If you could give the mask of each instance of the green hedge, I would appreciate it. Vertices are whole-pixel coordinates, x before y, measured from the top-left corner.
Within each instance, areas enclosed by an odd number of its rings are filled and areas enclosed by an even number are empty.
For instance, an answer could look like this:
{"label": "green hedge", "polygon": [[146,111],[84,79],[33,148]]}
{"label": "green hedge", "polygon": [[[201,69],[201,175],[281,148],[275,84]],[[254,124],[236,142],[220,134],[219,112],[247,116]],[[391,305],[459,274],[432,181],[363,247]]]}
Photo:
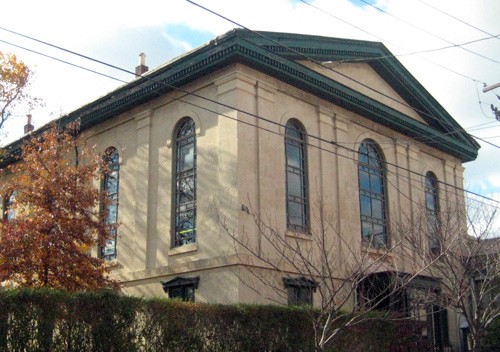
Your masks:
{"label": "green hedge", "polygon": [[[55,351],[90,351],[165,352],[206,351],[215,352],[314,351],[314,339],[309,310],[291,307],[244,305],[237,306],[188,303],[163,299],[145,299],[123,296],[111,291],[71,294],[59,291],[22,289],[24,290],[0,290],[0,351]],[[375,319],[344,331],[332,344],[331,351],[395,351],[400,349],[390,341],[403,341],[405,332],[401,325]]]}

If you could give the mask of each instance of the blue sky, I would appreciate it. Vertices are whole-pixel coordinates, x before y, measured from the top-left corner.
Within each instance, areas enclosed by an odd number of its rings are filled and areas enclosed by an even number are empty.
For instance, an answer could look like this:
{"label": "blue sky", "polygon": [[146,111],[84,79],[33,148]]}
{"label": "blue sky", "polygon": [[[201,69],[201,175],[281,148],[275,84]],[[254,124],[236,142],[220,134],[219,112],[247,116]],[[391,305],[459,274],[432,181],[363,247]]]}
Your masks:
{"label": "blue sky", "polygon": [[[367,1],[386,11],[385,13],[358,0],[307,0],[313,7],[300,0],[260,0],[248,1],[226,0],[195,0],[200,4],[254,30],[280,31],[377,41],[382,41],[421,83],[468,132],[500,146],[500,123],[494,119],[489,104],[500,105],[495,93],[500,94],[500,89],[485,94],[481,91],[483,83],[492,84],[500,82],[500,40],[487,34],[500,34],[500,0],[444,0],[437,2],[426,0],[389,0]],[[183,0],[99,1],[72,2],[57,0],[18,0],[2,3],[3,18],[0,26],[20,32],[132,71],[137,65],[139,53],[146,52],[148,65],[151,69],[237,26]],[[39,126],[112,90],[122,83],[52,60],[0,42],[0,50],[14,52],[36,70],[33,92],[45,99],[46,107],[33,112],[35,125]],[[478,160],[465,164],[465,186],[474,191],[500,200],[500,149],[481,142],[482,146]],[[23,46],[127,81],[134,78],[130,75],[68,54],[0,30],[0,40]],[[1,141],[8,141],[21,136],[24,121],[22,116],[20,121],[9,124]],[[451,47],[458,44],[480,40],[463,46]],[[450,48],[428,52],[422,52],[445,47]]]}

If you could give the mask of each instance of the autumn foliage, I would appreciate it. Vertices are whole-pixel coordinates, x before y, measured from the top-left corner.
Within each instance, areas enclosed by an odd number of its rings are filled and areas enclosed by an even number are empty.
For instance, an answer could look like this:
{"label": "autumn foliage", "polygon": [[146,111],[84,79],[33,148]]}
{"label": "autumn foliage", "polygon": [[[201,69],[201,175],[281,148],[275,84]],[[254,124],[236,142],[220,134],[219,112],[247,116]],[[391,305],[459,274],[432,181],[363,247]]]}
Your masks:
{"label": "autumn foliage", "polygon": [[2,193],[6,199],[13,194],[12,201],[8,209],[4,209],[4,215],[0,230],[0,283],[10,282],[22,287],[48,287],[73,291],[91,290],[106,287],[116,287],[116,283],[108,277],[108,267],[102,259],[90,255],[91,249],[101,244],[110,234],[114,225],[106,225],[99,211],[100,194],[95,185],[102,167],[100,158],[92,154],[91,149],[79,147],[74,137],[76,127],[72,126],[61,132],[55,126],[40,136],[33,137],[22,148],[22,153],[19,161],[3,171],[8,182],[2,186]]}
{"label": "autumn foliage", "polygon": [[14,108],[18,105],[23,104],[30,109],[37,105],[41,104],[40,100],[29,95],[28,91],[30,80],[33,74],[29,67],[19,60],[15,55],[2,53],[0,50],[0,128],[2,128],[5,122],[11,115]]}

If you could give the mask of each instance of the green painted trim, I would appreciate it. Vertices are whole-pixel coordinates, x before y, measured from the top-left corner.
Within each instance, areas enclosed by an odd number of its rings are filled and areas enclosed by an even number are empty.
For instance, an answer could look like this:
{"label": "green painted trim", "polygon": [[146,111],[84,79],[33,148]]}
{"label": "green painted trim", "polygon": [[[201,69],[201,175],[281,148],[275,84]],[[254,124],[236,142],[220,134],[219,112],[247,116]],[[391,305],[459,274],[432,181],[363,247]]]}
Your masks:
{"label": "green painted trim", "polygon": [[[276,53],[258,44],[256,35],[246,31],[234,30],[150,73],[146,77],[138,79],[79,109],[57,120],[58,125],[63,126],[80,118],[82,131],[147,102],[208,74],[233,62],[241,62],[245,64],[356,113],[373,121],[412,137],[431,139],[427,144],[459,158],[464,162],[474,160],[477,156],[479,145],[462,129],[454,135],[443,134],[441,127],[435,124],[428,126],[406,115],[310,69],[294,61],[295,57],[282,53]],[[291,40],[295,38],[295,46],[315,52],[316,58],[331,58],[340,55],[377,55],[382,45],[377,43],[319,37],[310,37],[301,35],[281,34]],[[383,71],[385,77],[392,77],[399,82],[397,86],[426,103],[427,108],[440,112],[440,106],[400,64],[396,65],[386,60],[379,70]],[[7,146],[14,154],[18,154],[25,137]],[[12,162],[14,158],[7,158],[0,162],[0,168]],[[442,118],[448,123],[448,116],[442,116],[442,110],[438,117]],[[457,123],[449,116],[450,121],[459,128]],[[329,43],[329,47],[321,47],[325,43]],[[408,79],[412,84],[403,84]],[[316,43],[313,38],[321,38]]]}

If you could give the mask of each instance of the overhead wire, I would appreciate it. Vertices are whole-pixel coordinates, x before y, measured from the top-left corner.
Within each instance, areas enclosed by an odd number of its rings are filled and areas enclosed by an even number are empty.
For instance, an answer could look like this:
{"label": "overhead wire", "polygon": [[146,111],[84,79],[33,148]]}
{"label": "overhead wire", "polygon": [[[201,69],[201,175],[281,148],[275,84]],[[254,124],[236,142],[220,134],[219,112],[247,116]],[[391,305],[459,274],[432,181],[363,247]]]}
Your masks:
{"label": "overhead wire", "polygon": [[490,36],[493,38],[500,39],[498,35],[491,34],[491,33],[471,24],[457,17],[452,15],[447,12],[440,9],[435,6],[432,5],[425,1],[421,0],[415,0],[451,18],[461,23],[474,29]]}
{"label": "overhead wire", "polygon": [[60,59],[56,57],[46,54],[28,48],[11,42],[0,39],[0,42],[32,53],[63,63],[74,67],[80,69],[99,75],[100,75],[107,78],[118,81],[122,83],[129,83],[126,81],[101,72],[76,64],[70,62],[65,60]]}
{"label": "overhead wire", "polygon": [[420,31],[441,40],[453,46],[455,46],[472,54],[477,56],[495,63],[500,64],[500,61],[493,59],[481,54],[466,48],[462,46],[458,46],[454,43],[448,40],[414,24],[398,17],[383,9],[365,0],[359,0],[367,5],[372,7],[381,12],[387,15]]}
{"label": "overhead wire", "polygon": [[[180,88],[162,81],[155,80],[147,75],[138,75],[134,72],[76,52],[58,46],[47,42],[0,27],[0,29],[8,31],[26,38],[34,40],[40,43],[66,52],[109,67],[159,84],[167,87],[173,90],[183,93],[188,96],[193,96],[215,104],[221,106],[229,108],[284,129],[286,126],[280,123],[220,102]],[[236,122],[245,124],[267,132],[283,136],[285,134],[239,119],[231,116],[195,103],[174,97],[168,97],[174,101],[179,101],[223,117],[227,118]],[[308,133],[304,133],[308,138],[331,145],[335,147],[344,149],[359,155],[359,151],[342,145],[334,141],[325,139]],[[462,188],[442,181],[437,181],[442,185],[448,187],[453,188],[465,194],[470,194],[500,205],[500,201],[494,199]],[[308,145],[326,152],[357,162],[357,159],[338,153],[334,150],[329,150],[308,142]],[[390,162],[384,161],[385,165],[390,166],[421,177],[425,176],[417,172]],[[90,72],[100,74],[99,72],[89,69]],[[63,63],[68,63],[63,60],[56,60]],[[50,56],[40,53],[39,54],[51,58]],[[30,49],[31,52],[38,53],[38,52]],[[71,65],[77,67],[80,65]]]}
{"label": "overhead wire", "polygon": [[[363,58],[350,58],[349,62],[368,62],[394,57],[399,57],[413,55],[417,55],[418,58],[449,72],[466,79],[470,80],[474,83],[477,91],[477,83],[487,84],[482,81],[459,72],[451,69],[450,67],[442,65],[420,55],[418,54],[448,49],[488,39],[493,39],[489,37],[460,44],[456,44],[444,47],[419,51],[415,51],[401,54],[394,54],[382,56],[367,59]],[[392,45],[396,47],[401,48],[400,46],[384,39],[349,22],[344,20],[337,16],[305,0],[298,0],[303,3],[331,17],[362,31],[367,34],[376,38],[381,41]],[[480,109],[483,115],[488,117],[484,112],[482,105],[480,104]],[[500,40],[500,35],[493,36],[489,33],[485,33]],[[339,62],[346,61],[347,60],[342,60]]]}
{"label": "overhead wire", "polygon": [[[481,83],[486,84],[483,82],[467,75],[454,70],[448,67],[435,62],[424,57],[420,56],[418,50],[413,52],[399,55],[400,54],[394,54],[382,56],[374,58],[350,58],[347,60],[355,62],[357,61],[368,62],[383,59],[401,56],[417,55],[420,59],[432,64],[442,69],[450,72],[454,74],[463,78],[468,79],[474,82],[478,81]],[[402,49],[400,46],[376,35],[371,32],[364,30],[357,26],[336,16],[333,14],[307,1],[303,0],[298,0],[303,3],[314,8],[319,11],[329,16],[342,22],[352,26],[357,29],[361,30],[365,33],[381,41]]]}
{"label": "overhead wire", "polygon": [[[268,37],[263,33],[254,31],[247,27],[231,19],[208,8],[191,0],[186,0],[187,2],[229,22],[251,32],[256,35],[269,41],[274,44],[278,45],[283,48],[306,59],[311,62],[323,68],[325,68],[357,84],[399,104],[403,106],[411,109],[438,122],[438,123],[447,125],[458,132],[463,130],[458,124],[454,125],[438,118],[426,112],[416,108],[389,95],[379,91],[372,87],[332,68],[319,61],[312,58],[301,52],[287,46],[273,39]],[[469,134],[471,137],[484,142],[499,149],[499,146],[487,141],[484,141],[479,137]]]}

